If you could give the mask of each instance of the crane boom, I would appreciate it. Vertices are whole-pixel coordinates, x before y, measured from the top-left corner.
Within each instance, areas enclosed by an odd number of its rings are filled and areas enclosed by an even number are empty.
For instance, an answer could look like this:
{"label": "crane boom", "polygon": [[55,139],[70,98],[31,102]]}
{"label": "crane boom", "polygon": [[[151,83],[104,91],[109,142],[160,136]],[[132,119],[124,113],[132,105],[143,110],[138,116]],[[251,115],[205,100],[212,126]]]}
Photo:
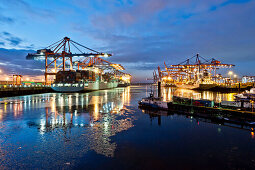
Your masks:
{"label": "crane boom", "polygon": [[[45,60],[45,81],[47,85],[48,75],[55,75],[59,71],[73,70],[73,57],[77,57],[80,58],[84,57],[88,58],[92,58],[109,57],[113,55],[111,54],[105,53],[94,50],[74,41],[67,37],[64,37],[64,38],[54,43],[43,49],[37,50],[37,52],[32,54],[30,52],[26,57],[27,60]],[[73,46],[80,53],[72,53],[71,50],[71,46]],[[71,67],[67,68],[65,67],[67,63]],[[85,51],[89,51],[90,52],[85,52]]]}

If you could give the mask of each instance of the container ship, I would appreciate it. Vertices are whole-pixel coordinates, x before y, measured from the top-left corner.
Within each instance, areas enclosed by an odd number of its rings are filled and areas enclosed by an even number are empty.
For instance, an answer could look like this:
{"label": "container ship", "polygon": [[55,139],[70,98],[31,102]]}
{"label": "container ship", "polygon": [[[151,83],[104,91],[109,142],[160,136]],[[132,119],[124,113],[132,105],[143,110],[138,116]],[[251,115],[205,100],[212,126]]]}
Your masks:
{"label": "container ship", "polygon": [[91,91],[107,89],[110,89],[118,87],[125,87],[129,85],[130,83],[123,79],[128,79],[123,77],[119,78],[115,78],[117,77],[110,73],[104,73],[100,72],[96,69],[95,71],[85,70],[78,70],[60,71],[56,74],[56,78],[54,82],[51,86],[51,87],[54,91],[61,92],[74,92]]}

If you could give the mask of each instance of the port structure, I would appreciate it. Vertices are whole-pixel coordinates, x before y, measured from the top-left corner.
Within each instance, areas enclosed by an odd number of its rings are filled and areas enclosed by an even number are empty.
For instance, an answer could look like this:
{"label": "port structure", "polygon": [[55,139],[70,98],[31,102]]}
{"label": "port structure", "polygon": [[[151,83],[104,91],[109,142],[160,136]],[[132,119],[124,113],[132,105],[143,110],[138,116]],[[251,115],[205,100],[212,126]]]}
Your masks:
{"label": "port structure", "polygon": [[209,60],[206,59],[198,54],[196,54],[196,55],[180,63],[175,65],[167,66],[165,62],[164,61],[165,70],[161,71],[161,69],[158,65],[158,74],[154,75],[154,81],[161,81],[167,84],[168,83],[181,83],[185,84],[190,83],[190,84],[195,83],[200,83],[211,84],[215,82],[219,79],[222,78],[221,75],[216,74],[216,71],[221,68],[231,68],[235,66],[236,65],[230,64],[224,64],[220,62],[220,61],[213,58]]}
{"label": "port structure", "polygon": [[13,85],[18,85],[19,87],[22,83],[22,75],[13,75]]}
{"label": "port structure", "polygon": [[[153,72],[153,77],[152,78],[148,78],[145,80],[149,80],[153,81],[154,85],[155,84],[159,81],[159,75],[158,77],[157,73],[155,69]],[[158,72],[161,73],[161,70]],[[159,68],[160,70],[160,67]]]}
{"label": "port structure", "polygon": [[[29,53],[26,57],[27,60],[45,60],[45,84],[49,84],[48,77],[52,75],[56,77],[57,72],[60,71],[64,71],[73,70],[73,66],[74,60],[73,58],[78,58],[85,57],[90,59],[88,60],[100,60],[100,57],[109,57],[113,55],[101,52],[94,50],[74,41],[67,37],[64,37],[64,38],[54,43],[43,49],[37,50],[37,52],[33,54]],[[74,49],[80,53],[72,53],[73,48]],[[84,50],[85,50],[90,52],[84,52]]]}
{"label": "port structure", "polygon": [[104,71],[107,70],[108,70],[108,75],[116,78],[121,79],[124,81],[126,81],[130,79],[131,77],[131,75],[127,73],[121,72],[126,69],[120,64],[116,64],[108,61],[97,56],[93,57],[89,57],[82,61],[76,62],[79,71],[80,70],[84,70],[92,68],[96,68]]}
{"label": "port structure", "polygon": [[85,59],[85,60],[78,62],[77,61],[78,69],[78,70],[82,69],[83,70],[88,67],[94,66],[104,69],[110,68],[114,68],[116,70],[125,70],[125,68],[120,64],[115,64],[103,59],[99,57],[95,56],[96,57],[90,57]]}

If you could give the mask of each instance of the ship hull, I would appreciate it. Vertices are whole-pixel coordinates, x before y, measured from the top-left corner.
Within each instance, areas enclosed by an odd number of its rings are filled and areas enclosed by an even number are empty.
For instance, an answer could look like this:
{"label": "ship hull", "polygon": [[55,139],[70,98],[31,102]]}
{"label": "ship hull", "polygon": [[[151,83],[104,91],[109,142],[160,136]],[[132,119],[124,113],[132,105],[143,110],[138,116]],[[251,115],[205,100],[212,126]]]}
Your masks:
{"label": "ship hull", "polygon": [[118,87],[126,87],[130,85],[129,83],[120,83],[119,82]]}
{"label": "ship hull", "polygon": [[55,91],[60,92],[75,92],[90,91],[101,90],[105,89],[109,89],[116,88],[118,86],[118,82],[98,82],[94,81],[96,82],[83,83],[69,84],[54,84],[50,87]]}
{"label": "ship hull", "polygon": [[177,83],[176,87],[178,88],[189,89],[194,89],[199,87],[199,85],[178,85]]}

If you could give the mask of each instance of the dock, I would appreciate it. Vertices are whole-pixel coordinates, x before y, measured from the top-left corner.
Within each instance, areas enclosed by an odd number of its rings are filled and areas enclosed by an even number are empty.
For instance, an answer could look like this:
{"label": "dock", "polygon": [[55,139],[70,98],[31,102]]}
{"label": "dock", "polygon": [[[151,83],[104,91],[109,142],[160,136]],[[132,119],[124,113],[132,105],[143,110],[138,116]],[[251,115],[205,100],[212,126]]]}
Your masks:
{"label": "dock", "polygon": [[[154,97],[152,93],[149,98],[143,98],[139,103],[139,107],[143,108],[147,108],[157,110],[164,110],[170,112],[188,115],[191,116],[197,116],[202,118],[211,119],[217,121],[222,121],[230,123],[234,123],[249,126],[255,126],[255,113],[253,107],[253,103],[250,103],[250,105],[246,105],[242,104],[240,106],[236,104],[234,106],[222,103],[215,103],[214,101],[201,99],[202,100],[197,100],[175,96],[173,96],[173,101],[163,101],[161,95]],[[159,81],[158,86],[158,94],[161,94],[160,90],[161,88],[161,84]]]}
{"label": "dock", "polygon": [[0,88],[0,98],[3,97],[8,97],[15,96],[26,95],[35,94],[44,93],[53,92],[53,91],[49,85],[18,85],[20,86],[14,85],[1,85]]}
{"label": "dock", "polygon": [[157,108],[157,109],[146,106],[140,105],[139,107],[146,110],[148,109],[150,110],[161,111],[166,111],[171,114],[175,113],[176,114],[191,116],[200,118],[209,119],[214,122],[223,123],[228,123],[240,125],[242,126],[255,127],[255,112],[238,110],[232,109],[215,107],[197,106],[172,102],[167,102],[168,108]]}

